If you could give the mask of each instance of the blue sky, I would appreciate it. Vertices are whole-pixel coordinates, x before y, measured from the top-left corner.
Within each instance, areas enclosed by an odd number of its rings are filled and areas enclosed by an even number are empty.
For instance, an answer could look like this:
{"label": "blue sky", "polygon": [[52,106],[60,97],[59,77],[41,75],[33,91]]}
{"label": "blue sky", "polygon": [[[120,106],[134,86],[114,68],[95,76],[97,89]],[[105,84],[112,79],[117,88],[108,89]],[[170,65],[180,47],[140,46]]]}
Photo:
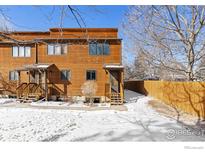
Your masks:
{"label": "blue sky", "polygon": [[[50,27],[58,27],[60,24],[60,18],[61,10],[62,6],[0,6],[0,8],[3,8],[4,13],[8,16],[13,23],[12,26],[13,26],[15,30],[46,30]],[[72,7],[77,8],[84,19],[86,23],[87,27],[119,27],[121,21],[125,11],[127,10],[128,6],[74,6]],[[66,14],[65,16],[64,14],[63,26],[66,27],[78,27],[78,25],[74,19],[70,11],[68,10]],[[67,9],[66,5],[63,9]]]}
{"label": "blue sky", "polygon": [[[49,28],[54,27],[59,27],[60,25],[60,19],[62,8],[63,6],[0,6],[0,8],[10,21],[8,23],[12,29],[22,31],[47,31]],[[87,27],[109,27],[120,28],[120,26],[123,19],[123,17],[129,6],[119,6],[113,5],[115,6],[72,6],[73,8],[78,9],[85,22]],[[67,10],[63,20],[63,27],[79,27],[76,21],[70,11],[71,10]],[[133,61],[134,56],[129,54],[131,53],[125,51],[125,48],[123,48],[123,56],[129,61]],[[123,39],[123,34],[122,34],[120,29],[119,30],[119,37]],[[122,45],[126,44],[125,39]],[[68,9],[68,7],[64,6],[64,9]]]}

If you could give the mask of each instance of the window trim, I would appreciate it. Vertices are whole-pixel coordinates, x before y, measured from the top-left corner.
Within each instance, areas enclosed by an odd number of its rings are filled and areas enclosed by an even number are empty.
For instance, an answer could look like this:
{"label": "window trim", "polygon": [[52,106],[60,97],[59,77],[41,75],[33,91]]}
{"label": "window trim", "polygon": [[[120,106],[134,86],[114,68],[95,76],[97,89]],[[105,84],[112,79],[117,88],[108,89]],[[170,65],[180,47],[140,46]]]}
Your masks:
{"label": "window trim", "polygon": [[[12,46],[11,51],[12,53],[11,54],[13,58],[31,58],[32,56],[32,47],[30,46],[23,46],[19,45],[19,46]],[[23,47],[24,52],[24,56],[20,56],[19,51],[20,51],[20,47]],[[26,48],[30,48],[30,52],[29,56],[26,56]],[[13,52],[14,53],[13,51],[15,51],[13,49],[15,48],[13,47],[17,47],[17,56],[14,56]]]}
{"label": "window trim", "polygon": [[[48,44],[47,45],[47,56],[64,56],[68,54],[68,44],[66,43],[50,43]],[[61,54],[56,54],[56,50],[55,52],[56,48],[55,46],[57,45],[60,45],[61,49]],[[49,44],[51,46],[53,46],[53,54],[48,54],[49,52],[48,53],[49,47],[48,48]],[[62,49],[63,47],[61,46],[65,45],[66,47],[66,53],[62,54]]]}
{"label": "window trim", "polygon": [[[102,42],[104,43],[98,42],[91,42],[89,43],[88,44],[88,52],[90,56],[109,56],[111,54],[110,45],[108,42]],[[103,48],[103,54],[92,54],[90,52],[90,44],[97,44],[95,45],[100,44],[104,44],[102,45],[107,44],[109,45],[109,53],[108,54],[104,54],[104,45]],[[97,50],[97,45],[96,48]],[[97,53],[97,51],[95,52]]]}
{"label": "window trim", "polygon": [[[88,81],[97,81],[97,70],[95,69],[90,69],[86,70],[85,77],[87,82]],[[87,78],[87,72],[89,72],[90,71],[95,71],[95,79],[90,79],[92,80],[88,79]]]}
{"label": "window trim", "polygon": [[[18,81],[19,79],[19,75],[17,71],[9,71],[9,81]],[[11,79],[11,74],[14,73],[14,79]],[[16,77],[16,75],[17,75],[17,76]]]}
{"label": "window trim", "polygon": [[[60,77],[61,81],[71,81],[71,70],[69,69],[63,69],[61,70],[60,71]],[[63,71],[68,71],[68,78],[66,79],[62,79],[62,75],[61,77]]]}

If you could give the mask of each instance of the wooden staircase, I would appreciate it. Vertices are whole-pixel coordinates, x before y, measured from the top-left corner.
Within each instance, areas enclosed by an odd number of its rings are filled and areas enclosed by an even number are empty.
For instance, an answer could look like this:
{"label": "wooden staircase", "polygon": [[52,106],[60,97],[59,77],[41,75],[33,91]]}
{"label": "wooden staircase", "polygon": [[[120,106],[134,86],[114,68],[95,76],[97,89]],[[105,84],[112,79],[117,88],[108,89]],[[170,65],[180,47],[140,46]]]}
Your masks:
{"label": "wooden staircase", "polygon": [[36,101],[45,96],[43,96],[44,94],[44,89],[42,88],[41,87],[39,84],[33,83],[23,83],[19,86],[18,86],[16,90],[17,90],[17,97],[18,99],[16,100],[22,103],[31,103],[32,101]]}
{"label": "wooden staircase", "polygon": [[118,93],[112,92],[110,98],[111,105],[119,105],[123,104],[123,101],[121,97],[120,93]]}

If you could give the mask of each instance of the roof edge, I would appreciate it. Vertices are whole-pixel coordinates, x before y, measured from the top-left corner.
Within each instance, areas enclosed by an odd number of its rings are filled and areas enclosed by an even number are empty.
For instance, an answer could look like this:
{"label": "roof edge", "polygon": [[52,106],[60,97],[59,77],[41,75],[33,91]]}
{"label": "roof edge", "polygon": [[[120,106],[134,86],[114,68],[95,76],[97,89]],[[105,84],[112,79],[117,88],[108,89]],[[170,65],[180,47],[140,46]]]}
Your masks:
{"label": "roof edge", "polygon": [[50,28],[49,31],[54,32],[64,31],[65,32],[85,32],[87,30],[89,32],[118,32],[118,28],[61,28],[63,29],[59,28]]}

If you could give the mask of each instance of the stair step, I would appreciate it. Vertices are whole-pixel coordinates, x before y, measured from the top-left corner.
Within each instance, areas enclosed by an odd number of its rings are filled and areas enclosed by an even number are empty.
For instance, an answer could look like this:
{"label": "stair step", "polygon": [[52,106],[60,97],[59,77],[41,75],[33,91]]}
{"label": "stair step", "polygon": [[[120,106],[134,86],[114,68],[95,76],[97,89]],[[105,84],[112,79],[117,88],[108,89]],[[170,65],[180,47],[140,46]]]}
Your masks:
{"label": "stair step", "polygon": [[111,102],[112,105],[120,105],[124,103],[121,102]]}

